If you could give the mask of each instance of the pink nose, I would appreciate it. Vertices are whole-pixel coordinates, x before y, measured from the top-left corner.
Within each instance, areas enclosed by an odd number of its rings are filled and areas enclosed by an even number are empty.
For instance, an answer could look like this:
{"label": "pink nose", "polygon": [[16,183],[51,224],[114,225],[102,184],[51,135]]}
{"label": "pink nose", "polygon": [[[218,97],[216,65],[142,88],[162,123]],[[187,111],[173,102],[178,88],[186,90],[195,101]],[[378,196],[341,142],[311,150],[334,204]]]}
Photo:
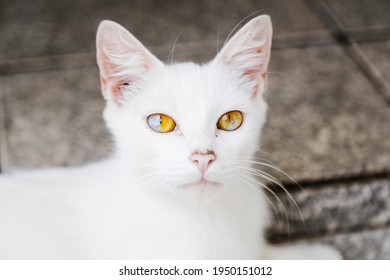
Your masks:
{"label": "pink nose", "polygon": [[206,153],[196,152],[193,153],[191,157],[191,160],[197,165],[199,169],[202,173],[203,174],[207,171],[208,167],[215,161],[216,157],[215,153],[212,151],[207,151]]}

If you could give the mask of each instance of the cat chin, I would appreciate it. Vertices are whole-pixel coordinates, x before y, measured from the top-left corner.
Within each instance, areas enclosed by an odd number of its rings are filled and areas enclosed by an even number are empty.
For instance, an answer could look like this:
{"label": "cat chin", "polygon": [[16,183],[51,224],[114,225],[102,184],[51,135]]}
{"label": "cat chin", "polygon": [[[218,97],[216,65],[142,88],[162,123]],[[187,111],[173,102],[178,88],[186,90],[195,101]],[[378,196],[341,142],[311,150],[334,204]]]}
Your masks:
{"label": "cat chin", "polygon": [[170,184],[169,189],[165,189],[172,195],[178,198],[189,202],[193,202],[197,203],[203,201],[203,202],[208,201],[214,197],[220,192],[223,187],[222,183],[210,181],[193,181],[191,182]]}
{"label": "cat chin", "polygon": [[206,180],[203,179],[198,181],[190,183],[189,183],[182,185],[182,188],[187,189],[191,189],[204,190],[210,188],[216,188],[220,186],[220,183]]}

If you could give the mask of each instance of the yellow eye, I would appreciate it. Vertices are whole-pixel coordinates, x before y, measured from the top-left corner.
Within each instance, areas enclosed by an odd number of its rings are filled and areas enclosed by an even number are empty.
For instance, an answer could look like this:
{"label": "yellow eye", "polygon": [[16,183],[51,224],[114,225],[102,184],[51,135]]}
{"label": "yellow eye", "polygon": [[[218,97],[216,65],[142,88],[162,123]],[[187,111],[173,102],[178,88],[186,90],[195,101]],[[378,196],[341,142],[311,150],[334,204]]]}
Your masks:
{"label": "yellow eye", "polygon": [[239,111],[230,111],[221,116],[218,121],[217,124],[218,129],[228,131],[233,131],[239,128],[241,125],[243,121],[243,116],[241,112]]}
{"label": "yellow eye", "polygon": [[163,114],[152,114],[147,117],[147,122],[150,128],[157,132],[164,133],[165,133],[173,131],[176,125],[175,121],[170,117]]}

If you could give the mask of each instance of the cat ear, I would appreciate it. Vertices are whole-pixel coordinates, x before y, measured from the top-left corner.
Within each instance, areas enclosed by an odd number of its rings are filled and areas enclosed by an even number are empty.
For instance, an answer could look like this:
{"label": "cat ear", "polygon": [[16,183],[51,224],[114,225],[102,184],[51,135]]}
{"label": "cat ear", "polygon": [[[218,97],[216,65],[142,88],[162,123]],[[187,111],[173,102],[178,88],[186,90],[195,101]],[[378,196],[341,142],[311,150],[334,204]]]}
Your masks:
{"label": "cat ear", "polygon": [[239,79],[250,87],[254,95],[265,90],[267,86],[267,70],[271,52],[272,30],[272,26],[270,17],[266,15],[262,15],[255,18],[250,21],[239,30],[224,46],[215,59],[216,62],[225,65],[229,71],[233,71],[235,75],[238,75]]}
{"label": "cat ear", "polygon": [[112,100],[119,105],[123,97],[123,93],[127,90],[138,89],[148,72],[157,67],[164,65],[152,54],[128,31],[120,25],[111,21],[105,20],[100,23],[97,32],[96,42],[97,54],[97,63],[99,67],[102,92],[104,97],[108,100]]}

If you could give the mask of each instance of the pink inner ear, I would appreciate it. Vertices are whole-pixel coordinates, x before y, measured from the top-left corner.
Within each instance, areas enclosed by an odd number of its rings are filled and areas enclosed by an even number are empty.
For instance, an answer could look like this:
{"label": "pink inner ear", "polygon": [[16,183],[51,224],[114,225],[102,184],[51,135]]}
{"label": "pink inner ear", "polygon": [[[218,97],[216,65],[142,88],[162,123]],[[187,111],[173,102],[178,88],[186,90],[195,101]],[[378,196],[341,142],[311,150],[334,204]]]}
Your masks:
{"label": "pink inner ear", "polygon": [[129,83],[130,82],[118,80],[114,81],[111,79],[110,81],[102,77],[101,78],[101,82],[103,93],[105,94],[105,98],[108,98],[107,94],[110,93],[114,100],[119,106],[120,102],[120,98],[122,93],[122,87],[125,83]]}
{"label": "pink inner ear", "polygon": [[147,74],[152,68],[159,67],[163,64],[149,52],[134,36],[121,26],[111,21],[103,21],[99,26],[97,34],[96,44],[97,50],[97,60],[100,71],[100,77],[103,94],[107,100],[111,100],[120,105],[123,93],[129,91],[123,91],[124,85],[131,90],[137,90],[140,81],[147,78]]}
{"label": "pink inner ear", "polygon": [[252,80],[257,81],[261,76],[262,78],[264,73],[261,73],[261,67],[254,67],[252,68],[246,69],[243,74],[246,76],[247,76]]}
{"label": "pink inner ear", "polygon": [[249,77],[249,80],[254,81],[254,85],[252,95],[252,97],[254,97],[256,96],[259,89],[259,78],[261,78],[256,76],[260,76],[258,68],[253,68],[251,69],[246,69],[246,71],[242,74],[245,76]]}
{"label": "pink inner ear", "polygon": [[118,77],[113,77],[112,73],[115,73],[115,65],[113,65],[105,55],[102,55],[102,62],[103,62],[100,67],[100,77],[103,93],[107,99],[109,97],[106,95],[112,95],[112,97],[119,105],[119,101],[121,93],[121,79]]}
{"label": "pink inner ear", "polygon": [[[249,67],[248,68],[244,70],[243,75],[248,77],[248,79],[254,83],[253,91],[252,95],[253,97],[257,95],[258,91],[260,90],[260,86],[263,85],[264,90],[267,86],[267,68],[262,64],[260,64],[255,66]],[[261,49],[260,51],[256,51],[261,54]]]}
{"label": "pink inner ear", "polygon": [[260,91],[264,90],[267,85],[267,71],[271,50],[272,26],[269,16],[259,16],[249,22],[234,35],[225,45],[215,60],[221,62],[237,74],[246,79],[240,80],[248,85],[249,85],[254,96]]}
{"label": "pink inner ear", "polygon": [[[133,66],[119,65],[118,63],[114,62],[105,54],[101,53],[99,57],[100,75],[101,82],[103,93],[107,99],[109,94],[115,102],[120,106],[120,102],[123,88],[126,84],[130,86],[135,81],[136,77],[131,77],[131,71],[127,71],[130,73],[127,73],[121,69],[122,67],[132,69],[136,68]],[[137,72],[132,74],[142,75],[150,66],[146,63],[142,63],[141,65],[137,66]],[[129,52],[129,56],[133,55],[133,56],[137,55],[137,51],[132,52],[134,53]],[[124,60],[125,62],[125,55]]]}
{"label": "pink inner ear", "polygon": [[100,72],[102,87],[104,90],[105,95],[110,94],[117,104],[120,104],[121,97],[123,89],[125,85],[130,87],[135,85],[147,72],[151,70],[156,63],[144,53],[140,51],[135,51],[129,55],[141,57],[141,60],[135,65],[119,65],[114,63],[105,55],[103,55],[102,63],[101,68],[101,74]]}
{"label": "pink inner ear", "polygon": [[[260,73],[261,78],[262,78],[263,85],[263,89],[264,91],[267,87],[268,83],[268,76],[266,72],[264,73]],[[254,88],[253,95],[251,96],[255,97],[258,93],[260,89],[261,82],[260,82],[256,83],[256,84]]]}

